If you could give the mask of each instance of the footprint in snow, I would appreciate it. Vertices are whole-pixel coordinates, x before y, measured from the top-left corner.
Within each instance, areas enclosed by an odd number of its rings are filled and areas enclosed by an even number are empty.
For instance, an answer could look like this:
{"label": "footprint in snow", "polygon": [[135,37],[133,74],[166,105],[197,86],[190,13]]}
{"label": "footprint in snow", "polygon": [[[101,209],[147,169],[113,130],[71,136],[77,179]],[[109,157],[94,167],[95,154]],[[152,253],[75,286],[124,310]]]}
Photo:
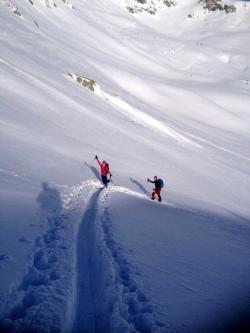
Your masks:
{"label": "footprint in snow", "polygon": [[29,244],[30,243],[29,240],[28,241],[25,237],[21,237],[17,240],[21,243]]}
{"label": "footprint in snow", "polygon": [[3,262],[10,262],[12,258],[11,257],[9,254],[1,254],[0,257],[0,264]]}

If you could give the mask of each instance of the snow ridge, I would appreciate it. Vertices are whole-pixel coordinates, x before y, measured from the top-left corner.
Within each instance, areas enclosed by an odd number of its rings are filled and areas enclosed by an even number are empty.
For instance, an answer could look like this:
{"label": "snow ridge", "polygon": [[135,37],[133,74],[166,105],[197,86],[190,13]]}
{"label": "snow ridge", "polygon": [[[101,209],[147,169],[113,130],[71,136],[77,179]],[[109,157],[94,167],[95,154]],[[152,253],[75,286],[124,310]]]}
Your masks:
{"label": "snow ridge", "polygon": [[171,128],[169,125],[165,125],[161,122],[152,116],[147,114],[144,112],[136,108],[129,104],[120,97],[118,96],[113,96],[109,94],[103,90],[97,85],[96,86],[95,93],[99,96],[105,99],[105,101],[122,112],[122,114],[132,121],[141,126],[149,128],[160,133],[170,139],[174,140],[183,145],[186,144],[192,145],[199,148],[202,147],[185,136],[181,134],[175,129]]}

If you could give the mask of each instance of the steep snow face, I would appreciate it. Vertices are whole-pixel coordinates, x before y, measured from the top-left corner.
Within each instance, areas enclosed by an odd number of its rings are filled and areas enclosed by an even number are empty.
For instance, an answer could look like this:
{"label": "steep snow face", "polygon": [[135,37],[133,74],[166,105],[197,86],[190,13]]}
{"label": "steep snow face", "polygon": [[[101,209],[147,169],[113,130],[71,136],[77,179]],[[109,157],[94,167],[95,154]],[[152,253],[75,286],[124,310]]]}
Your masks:
{"label": "steep snow face", "polygon": [[[26,1],[0,0],[0,137],[0,149],[2,158],[0,164],[0,200],[1,204],[0,245],[0,266],[1,272],[0,295],[0,314],[8,325],[27,323],[38,308],[45,309],[47,304],[54,304],[54,313],[60,312],[55,326],[61,328],[65,314],[70,317],[67,311],[74,288],[73,284],[75,243],[78,222],[89,193],[99,184],[92,180],[96,171],[93,159],[95,153],[110,163],[115,184],[129,194],[139,188],[142,192],[147,178],[156,174],[164,179],[163,202],[190,210],[214,213],[214,220],[221,214],[231,219],[234,215],[233,225],[248,225],[250,216],[249,197],[250,92],[249,3],[240,1],[226,1],[222,3],[235,5],[237,11],[228,15],[223,11],[208,12],[198,1],[179,1],[171,8],[155,0],[156,15],[132,15],[126,8],[132,1],[92,1],[30,0]],[[84,193],[77,203],[80,207],[71,206],[71,198]],[[132,211],[138,215],[136,221],[144,221],[143,209]],[[164,209],[156,216],[163,220],[166,213]],[[141,3],[137,5],[145,8],[154,2]],[[245,258],[245,242],[241,254]],[[53,314],[48,323],[53,326]],[[123,239],[125,248],[128,243],[128,239]],[[245,283],[247,271],[241,280]],[[66,283],[69,287],[61,294]],[[155,271],[162,267],[156,263]],[[64,277],[65,267],[70,267]]]}

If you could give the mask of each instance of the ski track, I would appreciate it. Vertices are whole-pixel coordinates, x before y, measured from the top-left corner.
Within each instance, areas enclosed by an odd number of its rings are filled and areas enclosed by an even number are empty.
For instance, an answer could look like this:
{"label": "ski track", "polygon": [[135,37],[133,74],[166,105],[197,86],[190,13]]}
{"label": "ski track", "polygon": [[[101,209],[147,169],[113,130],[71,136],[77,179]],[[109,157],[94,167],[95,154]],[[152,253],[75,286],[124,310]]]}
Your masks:
{"label": "ski track", "polygon": [[71,312],[73,301],[73,279],[75,264],[74,260],[75,250],[74,240],[76,231],[76,221],[79,211],[83,209],[84,199],[98,182],[90,181],[86,181],[77,186],[74,186],[65,190],[62,195],[63,209],[60,213],[51,214],[41,217],[46,222],[46,231],[40,236],[35,241],[33,253],[30,257],[27,272],[21,281],[17,285],[13,286],[2,316],[0,319],[0,331],[9,332],[37,332],[41,333],[56,332],[62,332],[62,327],[66,333],[70,326]]}
{"label": "ski track", "polygon": [[[78,235],[77,256],[78,254],[77,265],[78,274],[77,289],[76,314],[73,332],[95,333],[112,332],[116,333],[121,332],[133,333],[138,332],[152,333],[155,332],[163,332],[164,328],[162,324],[154,320],[154,307],[137,285],[133,279],[131,274],[133,269],[127,260],[123,250],[119,244],[115,241],[113,234],[113,225],[110,213],[109,202],[110,194],[117,191],[116,186],[112,186],[104,191],[100,190],[93,195],[83,218]],[[120,193],[121,188],[117,189]]]}
{"label": "ski track", "polygon": [[[114,239],[112,222],[109,205],[109,200],[111,193],[122,192],[128,195],[145,196],[125,188],[113,185],[107,189],[95,189],[100,185],[100,181],[84,181],[80,185],[67,188],[62,194],[63,208],[62,212],[43,216],[47,223],[46,231],[35,240],[33,252],[30,256],[26,274],[18,284],[13,286],[2,316],[0,320],[0,332],[30,332],[47,333],[51,332],[98,333],[153,333],[164,332],[164,326],[154,318],[155,307],[147,298],[133,279],[133,268],[129,263],[123,249]],[[89,193],[93,193],[88,201]]]}

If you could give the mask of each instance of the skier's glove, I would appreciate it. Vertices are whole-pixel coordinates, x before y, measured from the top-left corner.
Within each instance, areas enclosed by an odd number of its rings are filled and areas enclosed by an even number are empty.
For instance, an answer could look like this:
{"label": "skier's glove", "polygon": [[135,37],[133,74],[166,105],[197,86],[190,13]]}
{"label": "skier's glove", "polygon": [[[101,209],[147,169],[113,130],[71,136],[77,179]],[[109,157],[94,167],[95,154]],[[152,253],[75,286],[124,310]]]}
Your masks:
{"label": "skier's glove", "polygon": [[148,182],[151,180],[147,179],[147,183]]}
{"label": "skier's glove", "polygon": [[112,174],[110,174],[110,179],[112,176]]}
{"label": "skier's glove", "polygon": [[98,156],[96,155],[95,154],[95,159],[98,160]]}

